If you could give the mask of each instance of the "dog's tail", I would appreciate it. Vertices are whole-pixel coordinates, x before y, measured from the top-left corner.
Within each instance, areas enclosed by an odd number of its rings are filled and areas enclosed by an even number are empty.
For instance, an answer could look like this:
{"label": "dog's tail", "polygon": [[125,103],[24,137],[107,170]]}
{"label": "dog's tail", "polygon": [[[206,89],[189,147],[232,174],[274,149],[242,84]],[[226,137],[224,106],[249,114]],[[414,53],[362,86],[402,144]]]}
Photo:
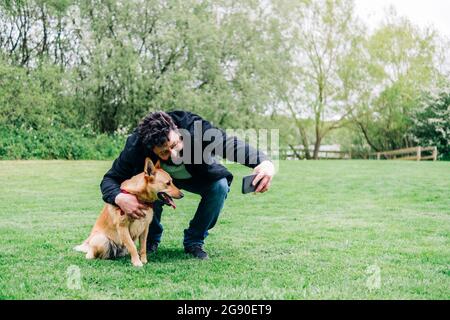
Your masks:
{"label": "dog's tail", "polygon": [[89,248],[88,242],[86,242],[88,241],[84,242],[80,245],[77,246],[73,248],[76,251],[86,253],[88,252]]}

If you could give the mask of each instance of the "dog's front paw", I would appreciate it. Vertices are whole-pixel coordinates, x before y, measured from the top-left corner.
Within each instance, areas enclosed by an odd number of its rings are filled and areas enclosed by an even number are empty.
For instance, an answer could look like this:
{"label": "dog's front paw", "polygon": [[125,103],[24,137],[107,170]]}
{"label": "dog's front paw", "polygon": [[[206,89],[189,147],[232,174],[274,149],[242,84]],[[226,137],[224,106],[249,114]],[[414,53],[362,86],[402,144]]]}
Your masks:
{"label": "dog's front paw", "polygon": [[138,267],[143,267],[143,262],[142,264],[141,260],[137,259],[137,260],[132,261],[133,266]]}
{"label": "dog's front paw", "polygon": [[141,257],[141,261],[143,264],[147,264],[148,262],[147,257]]}

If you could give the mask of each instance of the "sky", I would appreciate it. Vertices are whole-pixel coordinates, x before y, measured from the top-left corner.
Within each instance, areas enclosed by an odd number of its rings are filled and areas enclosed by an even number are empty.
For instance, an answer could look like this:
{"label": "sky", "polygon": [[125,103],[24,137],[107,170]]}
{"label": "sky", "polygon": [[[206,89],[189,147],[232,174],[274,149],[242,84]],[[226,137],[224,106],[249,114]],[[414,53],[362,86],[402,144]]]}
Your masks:
{"label": "sky", "polygon": [[399,15],[408,17],[413,23],[422,27],[426,27],[432,25],[443,35],[450,38],[450,0],[354,0],[355,2],[357,14],[371,27],[375,26],[382,20],[385,9],[391,6],[394,6]]}

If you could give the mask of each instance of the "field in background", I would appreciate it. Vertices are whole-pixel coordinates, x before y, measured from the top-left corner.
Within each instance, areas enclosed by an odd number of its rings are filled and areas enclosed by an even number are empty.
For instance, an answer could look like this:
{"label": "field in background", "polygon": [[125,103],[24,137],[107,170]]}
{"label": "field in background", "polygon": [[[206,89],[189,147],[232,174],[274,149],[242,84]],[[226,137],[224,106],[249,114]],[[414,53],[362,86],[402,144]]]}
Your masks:
{"label": "field in background", "polygon": [[[218,224],[207,240],[206,248],[212,258],[208,261],[197,261],[186,257],[182,250],[182,233],[192,216],[199,197],[190,194],[178,203],[178,210],[165,209],[163,216],[165,232],[160,250],[143,269],[132,268],[128,257],[117,261],[88,261],[80,254],[72,251],[72,247],[86,238],[102,206],[99,188],[101,177],[110,166],[111,161],[1,161],[0,169],[0,299],[351,299],[450,299],[450,163],[352,161],[282,162],[271,192],[264,195],[240,195],[241,176],[251,173],[250,169],[232,164],[229,169],[235,173],[235,181]],[[75,280],[79,271],[80,281]]]}

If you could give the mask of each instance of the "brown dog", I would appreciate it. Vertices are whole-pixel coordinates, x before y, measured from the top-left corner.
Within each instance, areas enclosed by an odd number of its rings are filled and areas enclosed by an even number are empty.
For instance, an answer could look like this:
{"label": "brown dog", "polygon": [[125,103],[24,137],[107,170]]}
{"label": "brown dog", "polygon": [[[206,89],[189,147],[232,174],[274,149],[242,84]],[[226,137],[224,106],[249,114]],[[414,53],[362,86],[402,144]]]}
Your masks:
{"label": "brown dog", "polygon": [[[159,160],[154,166],[151,160],[147,158],[145,163],[144,172],[125,181],[121,185],[122,192],[135,195],[140,202],[148,204],[151,207],[145,211],[146,216],[141,219],[133,219],[126,215],[119,207],[108,204],[105,205],[93,228],[89,237],[80,245],[74,248],[77,251],[86,253],[86,259],[109,259],[126,255],[129,251],[134,266],[138,267],[142,267],[147,261],[146,243],[148,234],[149,226],[153,218],[153,211],[152,204],[158,199],[171,206],[175,209],[176,207],[172,199],[173,198],[179,199],[183,197],[183,193],[176,187],[175,187],[169,174],[160,168]],[[135,244],[136,238],[139,238],[140,246],[140,258]]]}

